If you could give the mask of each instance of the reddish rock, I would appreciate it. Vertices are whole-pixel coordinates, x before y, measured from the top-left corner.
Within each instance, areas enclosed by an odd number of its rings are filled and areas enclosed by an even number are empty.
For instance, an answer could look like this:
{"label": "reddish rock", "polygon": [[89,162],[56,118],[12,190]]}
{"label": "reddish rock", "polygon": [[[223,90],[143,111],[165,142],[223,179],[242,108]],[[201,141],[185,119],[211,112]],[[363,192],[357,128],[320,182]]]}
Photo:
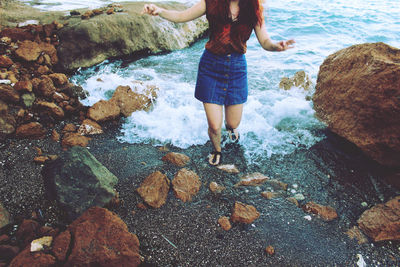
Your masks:
{"label": "reddish rock", "polygon": [[62,133],[73,132],[74,132],[78,129],[77,128],[74,124],[70,123],[66,124],[62,130]]}
{"label": "reddish rock", "polygon": [[67,259],[66,266],[97,266],[101,267],[118,266],[137,266],[140,264],[139,243],[137,236],[129,232],[125,223],[115,214],[105,209],[97,207],[93,207],[88,210],[71,224],[68,229],[73,237],[73,241],[71,253]]}
{"label": "reddish rock", "polygon": [[56,261],[55,257],[51,255],[41,251],[33,253],[30,252],[30,247],[28,247],[16,256],[11,262],[9,266],[10,267],[19,267],[23,266],[38,267],[51,267],[55,266],[56,262]]}
{"label": "reddish rock", "polygon": [[171,152],[162,157],[162,159],[163,161],[168,162],[180,167],[184,167],[190,160],[190,159],[187,155],[180,153]]}
{"label": "reddish rock", "polygon": [[[0,33],[0,37],[7,37],[13,41],[33,40],[34,38],[34,36],[32,32],[26,29],[22,28],[15,27],[13,28],[7,28],[3,29]],[[8,42],[8,44],[11,44],[11,42]]]}
{"label": "reddish rock", "polygon": [[82,135],[89,135],[102,134],[103,132],[102,127],[97,123],[89,119],[85,119],[80,126],[78,130],[78,133]]}
{"label": "reddish rock", "polygon": [[7,68],[11,67],[14,63],[13,62],[8,56],[4,55],[0,55],[0,68]]}
{"label": "reddish rock", "polygon": [[110,8],[106,11],[107,15],[115,14],[113,13],[115,13],[114,8]]}
{"label": "reddish rock", "polygon": [[34,162],[38,163],[39,164],[43,164],[50,159],[48,158],[50,157],[44,156],[38,156],[34,158]]}
{"label": "reddish rock", "polygon": [[56,47],[55,49],[54,45],[47,43],[43,42],[39,44],[39,46],[41,51],[44,55],[48,55],[49,56],[51,61],[51,65],[54,65],[58,63],[58,59]]}
{"label": "reddish rock", "polygon": [[0,228],[1,228],[10,223],[10,216],[9,212],[5,209],[1,203],[0,204]]}
{"label": "reddish rock", "polygon": [[384,204],[378,204],[363,213],[357,221],[360,229],[368,236],[376,242],[386,240],[400,240],[400,196],[398,196],[393,199],[389,201]]}
{"label": "reddish rock", "polygon": [[5,84],[0,84],[0,99],[6,102],[10,102],[15,103],[19,102],[20,98],[19,92],[15,90],[12,86]]}
{"label": "reddish rock", "polygon": [[31,243],[34,239],[38,237],[37,233],[40,228],[40,224],[37,221],[25,219],[19,226],[17,231],[15,235],[19,243],[20,241],[21,246],[19,246],[23,249]]}
{"label": "reddish rock", "polygon": [[169,190],[170,186],[170,182],[166,175],[158,171],[151,174],[147,177],[145,179],[137,190],[139,194],[148,205],[154,208],[159,208],[165,204]]}
{"label": "reddish rock", "polygon": [[16,55],[22,59],[26,61],[36,61],[40,55],[42,51],[38,43],[32,41],[26,40],[20,44],[18,48],[15,52]]}
{"label": "reddish rock", "polygon": [[52,99],[59,103],[60,102],[65,101],[67,100],[62,93],[56,92],[54,92],[52,96]]}
{"label": "reddish rock", "polygon": [[211,182],[209,185],[209,188],[211,192],[218,194],[225,190],[226,188],[226,187],[219,185],[215,182]]}
{"label": "reddish rock", "polygon": [[51,139],[56,142],[58,142],[60,139],[60,135],[54,128],[51,135]]}
{"label": "reddish rock", "polygon": [[271,255],[275,254],[275,250],[273,246],[270,245],[266,247],[265,251],[267,254],[273,256]]}
{"label": "reddish rock", "polygon": [[197,194],[201,186],[201,183],[198,175],[192,171],[191,171],[184,168],[177,173],[172,181],[172,184],[174,192],[176,197],[180,199],[184,202],[189,201],[191,201],[193,196]]}
{"label": "reddish rock", "polygon": [[89,18],[94,16],[94,15],[93,11],[89,10],[87,11],[83,14],[81,16],[82,19],[89,19]]}
{"label": "reddish rock", "polygon": [[369,156],[381,164],[389,166],[400,166],[400,108],[398,96],[400,95],[400,50],[382,43],[369,43],[352,46],[341,50],[327,57],[320,67],[315,93],[313,99],[316,116],[327,124],[330,130],[343,137],[355,144]]}
{"label": "reddish rock", "polygon": [[318,204],[314,202],[309,202],[302,207],[305,212],[312,213],[317,215],[321,217],[322,219],[326,221],[330,221],[336,219],[338,216],[335,209],[329,206],[325,206]]}
{"label": "reddish rock", "polygon": [[46,131],[40,123],[36,122],[32,122],[30,123],[24,124],[19,126],[16,130],[16,137],[21,138],[41,139],[45,137]]}
{"label": "reddish rock", "polygon": [[85,136],[83,136],[78,133],[69,133],[65,135],[61,143],[63,148],[69,148],[67,147],[77,146],[86,147],[91,139]]}
{"label": "reddish rock", "polygon": [[21,92],[32,92],[33,86],[31,82],[32,81],[17,81],[19,82],[15,83],[14,88],[16,91]]}
{"label": "reddish rock", "polygon": [[93,15],[98,15],[103,14],[103,10],[99,8],[95,9],[94,9],[91,11],[95,14]]}
{"label": "reddish rock", "polygon": [[152,101],[156,98],[152,96],[152,93],[157,91],[154,90],[148,94],[140,94],[136,92],[132,91],[132,89],[128,86],[118,86],[115,91],[113,95],[111,100],[115,102],[120,108],[121,112],[123,116],[128,117],[135,111],[140,110],[147,110],[151,109]]}
{"label": "reddish rock", "polygon": [[288,201],[294,204],[298,207],[299,207],[299,203],[297,199],[294,197],[290,197],[286,199],[288,200]]}
{"label": "reddish rock", "polygon": [[50,73],[50,71],[49,67],[42,65],[41,65],[37,68],[36,73],[39,75],[44,75]]}
{"label": "reddish rock", "polygon": [[64,118],[65,115],[63,109],[61,108],[57,105],[55,103],[43,101],[37,101],[37,103],[36,104],[39,109],[45,112],[50,116],[57,119],[61,119]]}
{"label": "reddish rock", "polygon": [[239,183],[238,183],[234,186],[257,186],[262,184],[267,180],[270,178],[260,173],[256,172],[256,173],[247,174],[247,175],[241,177]]}
{"label": "reddish rock", "polygon": [[54,84],[54,85],[59,86],[61,86],[67,83],[68,81],[68,79],[66,75],[62,73],[52,73],[54,74],[50,74],[49,76],[52,80]]}
{"label": "reddish rock", "polygon": [[366,237],[357,226],[352,227],[354,228],[349,229],[346,233],[346,235],[348,235],[350,239],[356,239],[358,242],[358,244],[364,244],[368,242],[368,239]]}
{"label": "reddish rock", "polygon": [[245,204],[240,202],[236,201],[234,205],[234,206],[231,217],[232,222],[236,222],[241,223],[250,224],[260,216],[260,214],[256,209],[254,206]]}
{"label": "reddish rock", "polygon": [[227,231],[231,229],[232,227],[228,217],[224,216],[223,216],[218,219],[218,223],[221,227],[223,230]]}
{"label": "reddish rock", "polygon": [[66,260],[67,252],[68,252],[71,240],[71,234],[69,231],[66,231],[62,232],[56,237],[55,238],[52,245],[52,251],[57,260],[63,262]]}
{"label": "reddish rock", "polygon": [[39,95],[40,95],[51,98],[55,91],[57,90],[56,89],[53,83],[53,82],[48,76],[44,75],[43,75],[37,87],[37,90],[35,90],[35,85],[34,87],[34,91]]}
{"label": "reddish rock", "polygon": [[275,192],[263,191],[265,192],[261,192],[262,197],[263,197],[270,200],[271,199],[277,198],[281,196],[283,194],[279,192]]}
{"label": "reddish rock", "polygon": [[91,119],[97,122],[107,121],[108,120],[112,120],[120,116],[120,109],[118,105],[113,101],[109,101],[101,100],[100,101],[96,103],[91,107],[89,108],[87,116]]}

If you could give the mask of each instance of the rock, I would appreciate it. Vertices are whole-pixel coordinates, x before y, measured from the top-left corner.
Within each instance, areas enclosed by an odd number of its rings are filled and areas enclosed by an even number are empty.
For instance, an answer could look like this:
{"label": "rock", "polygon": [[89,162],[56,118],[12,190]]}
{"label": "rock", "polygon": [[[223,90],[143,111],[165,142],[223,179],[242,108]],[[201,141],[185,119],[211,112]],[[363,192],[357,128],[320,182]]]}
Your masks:
{"label": "rock", "polygon": [[52,96],[56,91],[56,89],[53,82],[49,76],[43,75],[41,78],[40,82],[38,85],[36,91],[34,85],[34,91],[36,94],[50,98],[52,97]]}
{"label": "rock", "polygon": [[56,262],[55,258],[51,255],[41,251],[40,252],[32,253],[30,252],[30,248],[26,248],[13,259],[8,267],[34,266],[41,267],[50,267],[55,266]]}
{"label": "rock", "polygon": [[279,87],[285,90],[289,90],[290,89],[294,86],[298,87],[302,87],[305,90],[309,90],[312,85],[312,83],[310,77],[303,71],[299,71],[295,73],[295,75],[291,78],[283,77],[280,82]]}
{"label": "rock", "polygon": [[357,239],[359,245],[360,244],[364,244],[368,242],[368,239],[366,237],[360,230],[357,226],[352,227],[354,228],[349,229],[346,233],[346,235],[348,235],[350,239]]}
{"label": "rock", "polygon": [[66,260],[67,253],[69,249],[69,247],[71,240],[71,234],[68,230],[59,234],[54,240],[52,247],[52,251],[57,260],[63,262]]}
{"label": "rock", "polygon": [[31,243],[30,251],[33,252],[41,251],[45,249],[46,247],[50,247],[52,243],[53,239],[53,237],[51,236],[45,236],[38,239],[33,240]]}
{"label": "rock", "polygon": [[[59,66],[65,70],[72,70],[82,67],[89,67],[100,63],[109,58],[119,58],[136,55],[148,50],[152,53],[156,53],[164,51],[171,51],[187,47],[201,37],[208,30],[208,24],[205,16],[190,22],[177,24],[168,22],[156,17],[139,15],[144,5],[141,3],[126,3],[124,6],[124,14],[107,16],[97,16],[93,17],[88,20],[83,20],[78,23],[71,23],[65,26],[58,32],[60,41],[58,48],[58,55],[60,59]],[[162,6],[180,10],[186,9],[188,6],[178,3],[167,3]]]}
{"label": "rock", "polygon": [[180,153],[171,152],[162,157],[162,159],[163,161],[168,162],[180,167],[184,167],[190,160],[190,159],[187,155]]}
{"label": "rock", "polygon": [[288,184],[281,181],[274,179],[270,179],[272,180],[267,180],[266,183],[270,186],[276,190],[280,190],[287,191],[288,185]]}
{"label": "rock", "polygon": [[87,11],[83,14],[81,16],[82,19],[88,19],[94,16],[95,15],[92,10],[89,10]]}
{"label": "rock", "polygon": [[63,138],[61,143],[63,148],[73,147],[75,146],[86,147],[88,146],[88,142],[92,139],[77,133],[67,133],[69,134],[65,134]]}
{"label": "rock", "polygon": [[288,200],[288,201],[294,204],[298,207],[299,207],[299,203],[297,199],[294,197],[290,197],[286,199]]}
{"label": "rock", "polygon": [[100,100],[91,107],[89,108],[87,116],[92,120],[99,122],[110,120],[112,120],[120,116],[120,109],[118,105],[113,101],[110,101]]}
{"label": "rock", "polygon": [[23,97],[21,97],[25,107],[30,108],[33,104],[36,98],[34,94],[32,93],[26,93],[21,96]]}
{"label": "rock", "polygon": [[41,101],[37,101],[36,106],[41,110],[45,112],[50,116],[57,119],[61,119],[64,118],[65,115],[63,109],[59,107],[59,106],[52,102]]}
{"label": "rock", "polygon": [[58,56],[56,48],[52,44],[44,42],[41,42],[39,45],[39,46],[41,50],[41,54],[47,55],[49,56],[51,61],[51,65],[56,65],[58,62]]}
{"label": "rock", "polygon": [[324,220],[326,221],[330,221],[336,219],[338,216],[335,209],[329,206],[324,206],[313,202],[309,202],[302,207],[305,212],[311,213],[315,214],[319,216]]}
{"label": "rock", "polygon": [[37,68],[36,73],[39,75],[44,75],[50,73],[50,71],[49,67],[42,65],[41,65]]}
{"label": "rock", "polygon": [[51,135],[51,139],[56,142],[58,142],[60,139],[60,135],[54,128]]}
{"label": "rock", "polygon": [[180,199],[184,202],[191,201],[193,196],[197,194],[201,186],[201,183],[198,175],[192,171],[191,171],[184,168],[177,173],[172,181],[172,184],[174,192],[176,197]]}
{"label": "rock", "polygon": [[371,238],[376,242],[386,240],[400,240],[400,195],[383,204],[378,204],[374,206],[370,209],[365,211],[360,217],[357,222],[359,227],[365,234]]}
{"label": "rock", "polygon": [[21,138],[40,139],[44,138],[46,131],[40,123],[36,122],[32,122],[30,123],[24,124],[19,126],[16,130],[16,137]]}
{"label": "rock", "polygon": [[262,184],[267,180],[270,178],[260,173],[256,172],[256,173],[247,174],[247,175],[241,177],[240,180],[235,186],[257,186]]}
{"label": "rock", "polygon": [[211,182],[209,185],[209,187],[210,191],[214,193],[219,194],[226,189],[226,187],[219,185],[215,182]]}
{"label": "rock", "polygon": [[7,104],[0,100],[0,139],[5,137],[15,132],[16,121],[14,117],[8,113],[8,108]]}
{"label": "rock", "polygon": [[19,248],[15,246],[5,245],[0,245],[0,262],[3,260],[8,262],[15,258],[20,251],[20,249]]}
{"label": "rock", "polygon": [[78,129],[77,128],[73,123],[69,123],[67,124],[66,124],[62,130],[62,133],[69,133],[74,132]]}
{"label": "rock", "polygon": [[40,224],[37,222],[38,221],[25,219],[18,227],[18,229],[15,235],[16,238],[20,244],[20,247],[23,248],[27,247],[34,239],[38,237],[38,232],[40,228]]}
{"label": "rock", "polygon": [[254,206],[245,204],[240,202],[236,201],[234,205],[234,206],[231,217],[232,222],[236,222],[241,223],[250,224],[260,216],[260,214],[256,209]]}
{"label": "rock", "polygon": [[45,156],[38,156],[34,158],[34,162],[35,162],[39,164],[43,164],[47,161],[50,160],[49,157]]}
{"label": "rock", "polygon": [[275,250],[273,246],[270,245],[266,247],[265,251],[268,255],[273,256],[271,255],[275,254]]}
{"label": "rock", "polygon": [[114,12],[114,8],[109,8],[108,10],[107,8],[106,14],[109,15],[116,13]]}
{"label": "rock", "polygon": [[85,119],[80,126],[78,130],[78,133],[82,135],[89,135],[102,134],[103,132],[103,131],[100,125],[97,123],[89,119]]}
{"label": "rock", "polygon": [[218,219],[218,223],[221,227],[223,230],[227,231],[231,229],[232,227],[228,217],[224,216],[223,216]]}
{"label": "rock", "polygon": [[11,67],[14,63],[8,56],[4,55],[0,55],[0,68],[7,68]]}
{"label": "rock", "polygon": [[5,209],[3,205],[0,202],[0,228],[1,228],[9,224],[10,222],[10,216],[9,212]]}
{"label": "rock", "polygon": [[400,95],[400,50],[382,43],[367,43],[349,47],[341,50],[327,57],[320,67],[315,93],[313,97],[314,107],[317,117],[326,123],[331,131],[345,138],[356,145],[367,155],[381,164],[388,166],[400,166],[400,108],[398,96]]}
{"label": "rock", "polygon": [[14,89],[19,92],[32,92],[33,85],[32,85],[31,81],[19,81],[14,85]]}
{"label": "rock", "polygon": [[28,61],[36,61],[39,57],[42,51],[38,43],[32,41],[26,40],[20,44],[18,48],[15,52],[15,54],[23,60]]}
{"label": "rock", "polygon": [[118,179],[91,154],[85,147],[74,146],[57,159],[46,164],[43,169],[42,173],[47,185],[47,190],[54,195],[55,194],[56,198],[65,210],[70,218],[75,218],[92,206],[103,206],[109,203],[116,193],[114,189]]}
{"label": "rock", "polygon": [[7,84],[0,84],[0,100],[2,100],[6,102],[18,103],[20,99],[20,96],[18,92],[11,86]]}
{"label": "rock", "polygon": [[218,165],[217,168],[228,173],[235,174],[241,173],[240,172],[234,164],[226,164],[224,165]]}
{"label": "rock", "polygon": [[263,191],[265,192],[261,192],[261,195],[265,198],[270,200],[271,199],[277,198],[283,195],[282,194],[281,192],[273,192]]}
{"label": "rock", "polygon": [[118,86],[115,91],[111,99],[113,101],[118,105],[123,116],[128,117],[135,111],[140,110],[149,110],[151,107],[153,101],[156,97],[156,89],[153,90],[153,93],[147,94],[149,95],[136,93],[128,86]]}
{"label": "rock", "polygon": [[154,208],[159,208],[165,204],[169,190],[170,186],[170,182],[166,175],[162,173],[158,171],[148,175],[137,190],[139,194],[148,205]]}
{"label": "rock", "polygon": [[48,75],[51,79],[53,82],[55,86],[60,86],[66,84],[68,81],[68,79],[66,75],[62,73],[54,73],[49,75]]}
{"label": "rock", "polygon": [[298,194],[295,194],[293,198],[297,200],[297,201],[301,201],[305,199],[304,195],[300,193],[296,193]]}
{"label": "rock", "polygon": [[66,262],[65,266],[97,266],[101,267],[118,266],[130,266],[134,267],[140,265],[139,242],[137,236],[129,232],[125,223],[115,214],[105,209],[97,207],[92,207],[68,227],[72,237],[71,252]]}

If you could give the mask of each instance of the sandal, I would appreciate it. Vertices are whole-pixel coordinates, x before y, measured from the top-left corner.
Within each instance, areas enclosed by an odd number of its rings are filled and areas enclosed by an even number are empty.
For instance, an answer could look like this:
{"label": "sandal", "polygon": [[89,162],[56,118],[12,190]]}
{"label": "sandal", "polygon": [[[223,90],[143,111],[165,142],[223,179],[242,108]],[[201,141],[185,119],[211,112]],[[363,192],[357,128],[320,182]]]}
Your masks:
{"label": "sandal", "polygon": [[[209,164],[215,166],[220,164],[222,159],[222,155],[220,151],[213,151],[209,156]],[[218,157],[219,155],[219,159]]]}
{"label": "sandal", "polygon": [[225,123],[225,127],[228,132],[229,135],[229,139],[234,143],[238,143],[240,138],[240,135],[237,131],[237,137],[234,131],[235,129],[228,127]]}

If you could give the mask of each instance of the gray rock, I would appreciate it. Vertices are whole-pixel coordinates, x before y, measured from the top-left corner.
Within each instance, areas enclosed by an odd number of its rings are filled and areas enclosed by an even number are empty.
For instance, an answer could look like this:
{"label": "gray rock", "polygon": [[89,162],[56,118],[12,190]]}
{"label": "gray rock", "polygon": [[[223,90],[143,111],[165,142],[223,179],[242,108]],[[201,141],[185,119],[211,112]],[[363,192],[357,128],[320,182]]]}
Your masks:
{"label": "gray rock", "polygon": [[93,206],[98,206],[102,207],[109,203],[116,194],[114,187],[118,183],[118,178],[114,175],[95,158],[86,148],[75,146],[61,156],[56,160],[45,165],[42,172],[44,177],[47,189],[51,196],[57,199],[68,215],[69,219],[74,219],[81,215],[84,211]]}
{"label": "gray rock", "polygon": [[[74,70],[80,67],[89,67],[99,63],[109,58],[141,56],[145,54],[162,52],[185,48],[194,42],[204,34],[208,28],[208,24],[205,16],[190,22],[177,24],[169,22],[160,18],[147,15],[141,15],[143,3],[124,3],[124,12],[107,15],[106,14],[98,15],[86,20],[82,20],[79,18],[71,18],[68,25],[62,28],[59,33],[60,43],[58,47],[59,67],[67,71]],[[177,3],[171,4],[159,4],[163,7],[177,9],[185,9],[187,6]]]}
{"label": "gray rock", "polygon": [[8,211],[3,207],[2,203],[0,203],[0,228],[1,228],[9,224],[10,222],[10,215]]}
{"label": "gray rock", "polygon": [[33,101],[34,102],[36,98],[34,93],[27,93],[22,95],[22,100],[25,106],[25,107],[29,108],[33,105]]}

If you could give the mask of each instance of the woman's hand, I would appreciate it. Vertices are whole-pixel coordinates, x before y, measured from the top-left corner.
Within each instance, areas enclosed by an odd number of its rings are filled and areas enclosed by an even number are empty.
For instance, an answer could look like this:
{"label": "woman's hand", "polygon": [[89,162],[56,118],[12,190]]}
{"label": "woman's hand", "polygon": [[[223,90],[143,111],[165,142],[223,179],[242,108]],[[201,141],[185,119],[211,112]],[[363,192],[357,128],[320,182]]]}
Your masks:
{"label": "woman's hand", "polygon": [[276,42],[278,43],[275,44],[275,48],[276,50],[274,51],[284,51],[288,49],[294,48],[293,44],[296,42],[292,39],[289,40]]}
{"label": "woman's hand", "polygon": [[154,16],[158,16],[161,12],[163,9],[159,7],[154,4],[145,4],[142,11],[142,14],[148,14]]}

